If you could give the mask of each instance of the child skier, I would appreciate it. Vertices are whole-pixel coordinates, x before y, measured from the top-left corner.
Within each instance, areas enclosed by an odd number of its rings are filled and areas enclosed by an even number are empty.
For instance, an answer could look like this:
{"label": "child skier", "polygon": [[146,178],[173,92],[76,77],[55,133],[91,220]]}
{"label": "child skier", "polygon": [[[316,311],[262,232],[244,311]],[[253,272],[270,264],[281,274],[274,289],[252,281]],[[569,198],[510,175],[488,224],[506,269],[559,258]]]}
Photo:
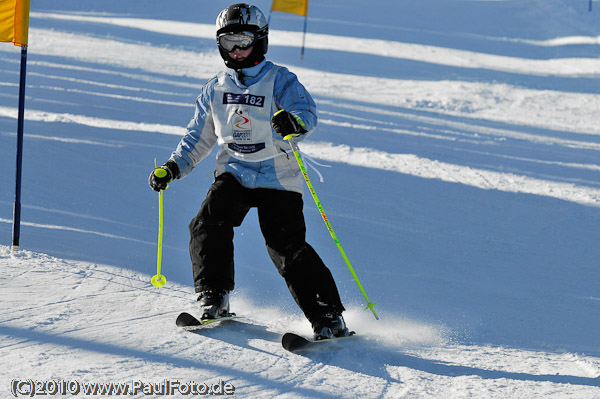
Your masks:
{"label": "child skier", "polygon": [[227,68],[208,81],[202,88],[195,104],[195,113],[184,136],[168,161],[150,173],[149,186],[156,191],[164,190],[172,180],[183,178],[210,153],[217,142],[221,148],[217,155],[215,179],[197,215],[190,223],[190,256],[192,261],[194,285],[203,319],[216,318],[229,313],[229,294],[234,288],[234,264],[233,243],[234,227],[240,226],[250,208],[257,207],[260,227],[270,257],[285,281],[294,299],[312,325],[315,340],[350,334],[342,316],[344,309],[332,274],[315,251],[305,240],[306,231],[302,207],[303,177],[288,144],[282,138],[289,134],[298,135],[297,141],[311,134],[317,123],[316,106],[311,96],[293,73],[264,59],[268,48],[268,25],[264,15],[255,5],[235,4],[222,11],[216,21],[218,48]]}

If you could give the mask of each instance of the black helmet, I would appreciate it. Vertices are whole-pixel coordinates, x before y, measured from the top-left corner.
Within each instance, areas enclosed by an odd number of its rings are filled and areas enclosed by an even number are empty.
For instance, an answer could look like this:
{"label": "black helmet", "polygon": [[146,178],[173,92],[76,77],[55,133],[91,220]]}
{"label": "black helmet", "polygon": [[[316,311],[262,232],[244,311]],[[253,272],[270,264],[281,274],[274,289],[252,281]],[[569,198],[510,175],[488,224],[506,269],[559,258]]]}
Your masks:
{"label": "black helmet", "polygon": [[[216,22],[216,36],[220,54],[224,61],[226,66],[235,69],[247,68],[256,65],[262,61],[268,49],[268,27],[267,20],[262,12],[255,6],[241,3],[230,6],[222,11],[218,16]],[[238,47],[243,49],[254,46],[252,53],[247,58],[240,62],[229,57],[228,53]],[[240,34],[236,36],[230,36],[234,34]]]}

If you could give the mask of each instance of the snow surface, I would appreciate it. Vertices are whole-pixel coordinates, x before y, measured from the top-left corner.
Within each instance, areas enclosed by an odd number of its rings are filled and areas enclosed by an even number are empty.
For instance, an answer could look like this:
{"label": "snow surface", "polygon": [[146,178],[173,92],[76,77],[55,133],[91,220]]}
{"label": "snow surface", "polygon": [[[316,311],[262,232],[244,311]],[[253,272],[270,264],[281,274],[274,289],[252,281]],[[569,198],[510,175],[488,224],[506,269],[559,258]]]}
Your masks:
{"label": "snow surface", "polygon": [[[310,197],[304,198],[309,240],[332,269],[348,311],[345,319],[359,337],[321,353],[298,355],[285,352],[278,343],[285,330],[310,335],[310,329],[269,260],[253,211],[236,233],[237,288],[232,299],[232,310],[247,317],[225,328],[209,329],[198,334],[178,331],[173,324],[178,312],[196,310],[187,247],[187,223],[195,214],[211,182],[213,156],[198,166],[197,171],[165,192],[165,235],[162,267],[169,283],[159,290],[148,283],[156,270],[157,196],[146,184],[155,159],[165,161],[185,130],[199,87],[223,65],[214,44],[214,18],[228,2],[88,0],[32,2],[27,82],[21,252],[10,252],[20,48],[0,44],[0,155],[6,172],[0,175],[0,267],[6,284],[1,291],[0,397],[9,397],[13,379],[119,383],[176,381],[213,384],[221,380],[235,386],[234,398],[533,398],[600,398],[600,113],[600,5],[596,0],[590,13],[587,0],[472,1],[468,0],[383,0],[369,4],[356,0],[311,1],[304,61],[300,59],[303,19],[279,12],[272,15],[269,58],[294,70],[314,96],[321,116],[318,131],[300,146],[309,155],[332,168],[320,168],[325,183],[312,176],[321,201],[381,320],[375,321],[330,237]],[[254,3],[268,12],[269,0]]]}

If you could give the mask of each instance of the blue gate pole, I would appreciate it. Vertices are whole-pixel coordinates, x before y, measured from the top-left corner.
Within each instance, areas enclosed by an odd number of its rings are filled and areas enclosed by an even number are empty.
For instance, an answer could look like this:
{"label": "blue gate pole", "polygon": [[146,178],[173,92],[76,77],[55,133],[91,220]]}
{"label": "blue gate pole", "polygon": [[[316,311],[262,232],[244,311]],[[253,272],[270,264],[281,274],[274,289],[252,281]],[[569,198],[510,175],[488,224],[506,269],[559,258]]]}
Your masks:
{"label": "blue gate pole", "polygon": [[13,217],[12,251],[19,251],[20,235],[21,209],[21,192],[22,170],[23,136],[25,97],[26,63],[27,63],[27,46],[23,44],[21,51],[21,62],[20,75],[19,98],[18,120],[17,135],[16,175],[15,192],[15,199]]}

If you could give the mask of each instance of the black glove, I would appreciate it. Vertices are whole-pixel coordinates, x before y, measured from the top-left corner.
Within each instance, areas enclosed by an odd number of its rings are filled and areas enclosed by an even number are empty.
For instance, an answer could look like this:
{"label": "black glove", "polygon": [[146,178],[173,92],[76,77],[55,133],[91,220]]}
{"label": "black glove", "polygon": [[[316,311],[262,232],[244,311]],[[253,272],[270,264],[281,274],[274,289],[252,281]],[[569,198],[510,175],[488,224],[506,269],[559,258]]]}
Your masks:
{"label": "black glove", "polygon": [[307,132],[306,127],[304,123],[299,117],[292,114],[284,110],[279,110],[281,111],[276,112],[272,118],[271,123],[274,130],[283,137],[292,134],[299,135]]}
{"label": "black glove", "polygon": [[151,173],[149,177],[148,182],[150,186],[153,190],[158,192],[166,189],[171,181],[179,176],[179,169],[177,165],[174,160],[169,160],[162,166],[154,169]]}

